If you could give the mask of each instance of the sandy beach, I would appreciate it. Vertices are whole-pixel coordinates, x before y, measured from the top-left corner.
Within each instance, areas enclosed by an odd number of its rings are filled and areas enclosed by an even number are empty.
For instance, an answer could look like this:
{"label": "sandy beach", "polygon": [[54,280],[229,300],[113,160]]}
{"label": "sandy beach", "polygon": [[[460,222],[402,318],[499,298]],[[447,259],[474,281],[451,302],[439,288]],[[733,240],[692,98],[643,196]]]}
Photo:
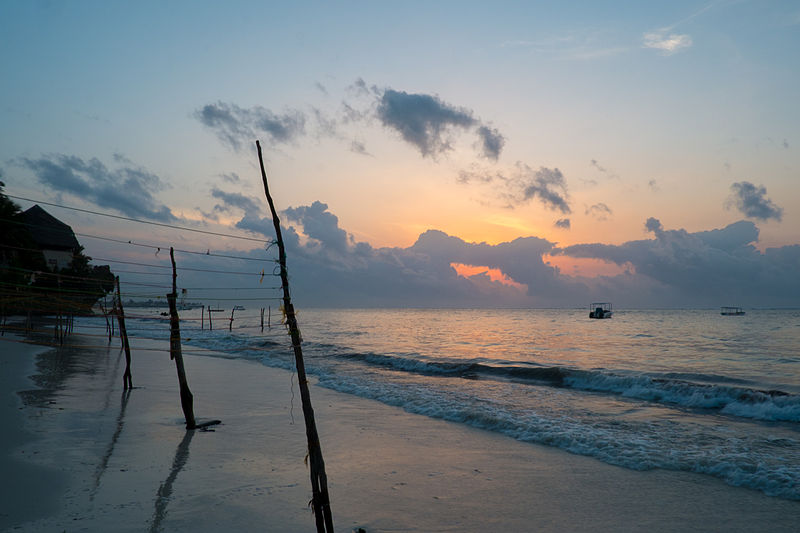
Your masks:
{"label": "sandy beach", "polygon": [[[0,502],[0,528],[4,531],[314,531],[314,522],[308,503],[311,497],[305,458],[305,435],[296,375],[246,360],[186,354],[186,366],[197,418],[223,420],[213,431],[185,431],[183,423],[174,364],[165,352],[166,342],[133,340],[133,391],[122,392],[123,358],[116,340],[109,346],[77,333],[68,340],[74,346],[52,349],[18,343],[19,337],[0,337],[0,380],[4,426],[0,446],[3,481]],[[795,531],[800,520],[800,503],[769,497],[752,490],[732,487],[708,476],[659,470],[639,472],[611,466],[598,461],[457,424],[416,415],[376,402],[312,386],[312,394],[328,475],[336,530],[398,531]]]}

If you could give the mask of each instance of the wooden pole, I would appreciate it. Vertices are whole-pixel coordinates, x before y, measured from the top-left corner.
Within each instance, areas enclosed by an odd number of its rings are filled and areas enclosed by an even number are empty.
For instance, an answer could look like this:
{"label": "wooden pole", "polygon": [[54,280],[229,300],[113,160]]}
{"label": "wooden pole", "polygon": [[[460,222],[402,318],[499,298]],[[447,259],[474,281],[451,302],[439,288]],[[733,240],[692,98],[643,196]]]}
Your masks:
{"label": "wooden pole", "polygon": [[205,306],[206,305],[202,305],[201,308],[201,330],[205,329],[204,328],[205,307]]}
{"label": "wooden pole", "polygon": [[170,312],[170,358],[175,360],[179,384],[181,404],[183,412],[185,417],[187,429],[195,429],[196,425],[193,410],[193,396],[188,386],[183,361],[181,349],[179,319],[176,303],[177,298],[176,283],[176,266],[174,258],[174,249],[170,246],[170,257],[172,264],[172,292],[167,294],[167,298]]}
{"label": "wooden pole", "polygon": [[264,190],[272,216],[279,253],[280,274],[283,292],[284,309],[294,352],[307,436],[311,483],[312,487],[312,508],[314,512],[318,533],[332,533],[334,529],[324,462],[309,391],[301,345],[302,342],[289,292],[288,274],[286,266],[286,254],[281,232],[280,223],[268,186],[267,177],[264,165],[260,143],[256,141],[258,155]]}
{"label": "wooden pole", "polygon": [[234,320],[235,305],[234,308],[232,308],[229,325],[229,331],[232,331],[232,324]]}
{"label": "wooden pole", "polygon": [[263,334],[264,328],[264,313],[265,309],[261,307],[260,312],[260,321],[261,331]]}
{"label": "wooden pole", "polygon": [[208,311],[208,315],[209,327],[210,331],[213,330],[212,319],[212,314],[211,307],[209,304]]}
{"label": "wooden pole", "polygon": [[120,331],[120,335],[125,353],[126,359],[126,367],[123,378],[124,389],[133,388],[131,372],[131,359],[130,348],[125,323],[124,310],[121,296],[119,276],[115,276],[117,302],[116,303],[117,315]]}
{"label": "wooden pole", "polygon": [[271,306],[268,306],[268,329],[271,329]]}

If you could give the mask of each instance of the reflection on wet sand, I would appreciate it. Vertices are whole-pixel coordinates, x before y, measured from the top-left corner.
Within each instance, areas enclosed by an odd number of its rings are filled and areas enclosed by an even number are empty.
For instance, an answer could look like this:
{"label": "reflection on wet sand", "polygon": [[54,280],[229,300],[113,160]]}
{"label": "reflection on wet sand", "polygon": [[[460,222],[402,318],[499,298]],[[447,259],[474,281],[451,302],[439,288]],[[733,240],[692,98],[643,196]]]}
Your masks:
{"label": "reflection on wet sand", "polygon": [[167,513],[167,508],[172,492],[173,485],[178,475],[185,465],[188,460],[189,454],[189,446],[196,430],[187,430],[176,450],[172,466],[170,473],[166,479],[160,486],[157,492],[154,511],[149,532],[153,533],[161,531],[161,524]]}
{"label": "reflection on wet sand", "polygon": [[122,392],[120,412],[117,418],[115,430],[110,442],[95,472],[93,487],[90,496],[90,501],[94,500],[96,494],[100,484],[100,481],[106,469],[124,425],[124,421],[125,413],[131,391],[131,389],[127,389]]}

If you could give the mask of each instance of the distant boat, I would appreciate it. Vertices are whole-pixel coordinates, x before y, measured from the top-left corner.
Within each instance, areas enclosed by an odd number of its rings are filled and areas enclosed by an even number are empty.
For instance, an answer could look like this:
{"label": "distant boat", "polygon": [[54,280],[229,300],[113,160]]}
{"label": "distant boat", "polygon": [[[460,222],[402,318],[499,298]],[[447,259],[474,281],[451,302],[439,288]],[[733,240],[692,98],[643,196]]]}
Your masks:
{"label": "distant boat", "polygon": [[224,309],[216,308],[210,308],[209,306],[208,311],[211,312],[224,312]]}
{"label": "distant boat", "polygon": [[726,316],[738,316],[745,315],[745,311],[741,307],[723,306],[721,309],[721,315]]}
{"label": "distant boat", "polygon": [[233,310],[245,310],[245,307],[244,307],[240,305],[235,305],[237,306],[234,306]]}
{"label": "distant boat", "polygon": [[612,308],[612,304],[608,302],[597,302],[591,304],[589,310],[589,318],[600,319],[611,318],[613,313]]}

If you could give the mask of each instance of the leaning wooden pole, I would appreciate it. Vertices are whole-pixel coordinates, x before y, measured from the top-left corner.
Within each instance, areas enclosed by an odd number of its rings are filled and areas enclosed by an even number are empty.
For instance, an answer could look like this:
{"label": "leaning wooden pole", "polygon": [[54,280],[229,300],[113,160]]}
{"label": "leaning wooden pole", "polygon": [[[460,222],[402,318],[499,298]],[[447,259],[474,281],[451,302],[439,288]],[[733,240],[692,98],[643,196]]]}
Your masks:
{"label": "leaning wooden pole", "polygon": [[116,302],[117,318],[120,330],[120,335],[125,353],[126,359],[126,367],[123,378],[124,389],[133,389],[131,371],[131,358],[130,349],[125,322],[124,310],[122,300],[120,288],[119,276],[115,276],[116,292]]}
{"label": "leaning wooden pole", "polygon": [[284,243],[282,237],[279,218],[269,191],[260,142],[256,141],[257,150],[264,189],[273,220],[279,254],[280,274],[283,292],[283,301],[287,324],[291,337],[295,358],[306,430],[312,489],[312,504],[318,533],[332,533],[334,530],[324,462],[309,391],[301,345],[301,339],[290,295]]}
{"label": "leaning wooden pole", "polygon": [[177,298],[176,281],[176,264],[174,258],[174,249],[170,246],[170,257],[172,265],[172,292],[167,294],[170,316],[170,358],[175,360],[179,384],[181,404],[183,412],[185,417],[187,429],[196,429],[196,423],[193,411],[193,396],[189,388],[184,367],[181,348],[179,318],[176,303]]}

